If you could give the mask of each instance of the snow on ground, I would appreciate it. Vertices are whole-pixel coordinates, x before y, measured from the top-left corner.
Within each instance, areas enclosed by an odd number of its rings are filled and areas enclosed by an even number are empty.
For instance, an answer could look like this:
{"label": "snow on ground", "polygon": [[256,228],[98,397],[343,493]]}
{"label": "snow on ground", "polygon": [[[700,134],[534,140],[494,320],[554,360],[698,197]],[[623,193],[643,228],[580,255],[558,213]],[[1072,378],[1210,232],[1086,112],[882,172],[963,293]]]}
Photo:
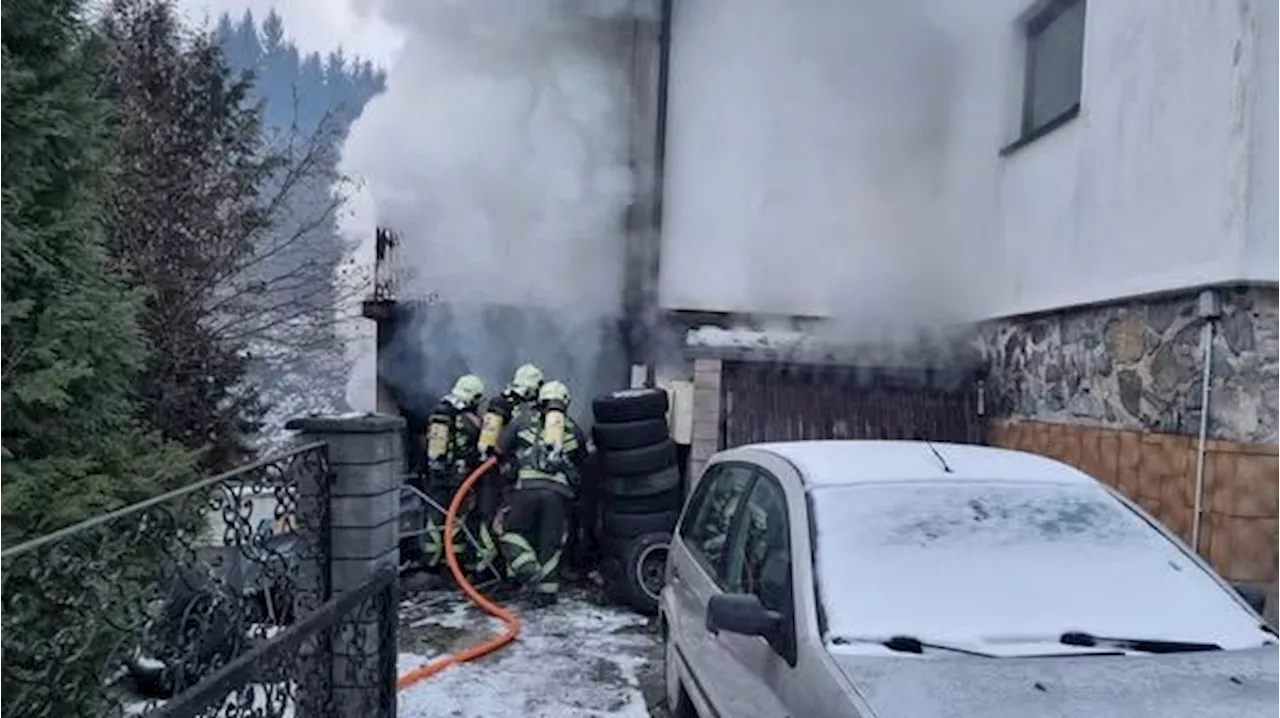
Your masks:
{"label": "snow on ground", "polygon": [[[647,619],[614,607],[598,605],[588,593],[575,591],[563,597],[557,606],[539,610],[514,608],[524,620],[521,634],[517,641],[480,660],[448,669],[400,692],[399,714],[403,718],[503,718],[507,716],[525,716],[529,718],[649,718],[660,714],[646,707],[661,702],[661,649]],[[422,593],[401,604],[399,669],[402,673],[443,654],[471,646],[500,631],[502,623],[483,614],[454,591]]]}
{"label": "snow on ground", "polygon": [[743,328],[725,329],[714,326],[701,326],[689,330],[686,334],[685,341],[687,346],[696,347],[768,349],[792,349],[809,341],[813,338],[802,332],[778,330],[762,331]]}
{"label": "snow on ground", "polygon": [[[276,683],[272,684],[251,683],[244,685],[227,696],[219,714],[224,713],[238,715],[270,716],[281,718],[294,718],[293,697],[296,690],[291,684]],[[131,718],[136,716],[141,717],[164,706],[168,701],[156,699],[137,699],[131,698],[125,700],[121,706],[122,715]]]}

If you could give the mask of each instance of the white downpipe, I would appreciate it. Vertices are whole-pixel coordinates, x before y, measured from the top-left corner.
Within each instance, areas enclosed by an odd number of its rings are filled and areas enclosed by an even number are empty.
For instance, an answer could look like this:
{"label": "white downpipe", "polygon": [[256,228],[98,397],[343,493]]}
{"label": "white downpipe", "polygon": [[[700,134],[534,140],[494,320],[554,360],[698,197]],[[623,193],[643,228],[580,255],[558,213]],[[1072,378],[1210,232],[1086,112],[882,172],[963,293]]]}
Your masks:
{"label": "white downpipe", "polygon": [[1211,372],[1212,350],[1214,335],[1214,321],[1206,318],[1202,331],[1202,340],[1204,360],[1202,382],[1201,405],[1196,466],[1192,534],[1191,540],[1193,551],[1200,552],[1200,535],[1204,487],[1204,481],[1211,381]]}

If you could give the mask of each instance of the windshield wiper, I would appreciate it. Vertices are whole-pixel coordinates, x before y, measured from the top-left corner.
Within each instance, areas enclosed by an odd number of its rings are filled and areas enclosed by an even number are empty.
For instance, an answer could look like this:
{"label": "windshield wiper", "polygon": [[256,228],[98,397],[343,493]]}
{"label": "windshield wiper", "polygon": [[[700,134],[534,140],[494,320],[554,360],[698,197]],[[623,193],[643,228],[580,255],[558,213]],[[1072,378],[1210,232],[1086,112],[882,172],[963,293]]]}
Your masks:
{"label": "windshield wiper", "polygon": [[1084,647],[1093,647],[1101,645],[1147,653],[1164,654],[1222,650],[1221,645],[1209,643],[1130,638],[1104,637],[1082,632],[1067,632],[1060,636],[1060,644]]}
{"label": "windshield wiper", "polygon": [[921,641],[917,638],[909,636],[894,636],[884,641],[850,638],[838,636],[831,639],[832,644],[841,645],[856,643],[877,643],[893,651],[920,654],[926,649],[939,650],[986,658],[997,658],[995,655],[942,644]]}

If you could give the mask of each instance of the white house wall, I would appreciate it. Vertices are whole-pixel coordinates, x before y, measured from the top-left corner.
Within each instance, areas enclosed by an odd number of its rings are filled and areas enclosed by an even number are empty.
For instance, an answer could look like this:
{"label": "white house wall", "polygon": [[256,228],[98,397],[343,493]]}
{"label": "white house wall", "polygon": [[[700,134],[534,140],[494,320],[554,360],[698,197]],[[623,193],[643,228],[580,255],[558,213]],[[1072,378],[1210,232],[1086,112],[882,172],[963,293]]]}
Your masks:
{"label": "white house wall", "polygon": [[[1013,314],[1250,277],[1245,264],[1252,112],[1250,93],[1263,84],[1249,60],[1250,38],[1237,3],[1128,0],[1088,3],[1081,115],[1074,121],[1000,161],[997,177],[998,250],[1004,257],[1005,296],[991,309],[998,314]],[[1276,281],[1275,261],[1261,278]],[[1276,196],[1271,192],[1269,210],[1274,223]],[[1274,121],[1266,129],[1274,143]],[[1017,42],[1015,34],[1008,32],[1008,45]]]}
{"label": "white house wall", "polygon": [[1016,314],[1237,280],[1277,281],[1275,5],[1268,1],[1093,0],[1087,6],[1082,108],[1077,119],[1003,158],[999,150],[1014,139],[1021,98],[1021,19],[1032,0],[905,0],[893,3],[847,0],[686,0],[677,4],[673,35],[660,300],[666,308],[837,315],[853,304],[923,302],[916,310],[961,312],[976,318]]}
{"label": "white house wall", "polygon": [[1280,195],[1280,185],[1277,180],[1277,157],[1280,152],[1277,142],[1280,119],[1277,113],[1278,64],[1277,60],[1278,30],[1280,23],[1279,3],[1274,0],[1253,0],[1249,16],[1257,79],[1251,84],[1257,90],[1253,97],[1253,110],[1251,130],[1249,219],[1243,271],[1251,279],[1275,282],[1280,264],[1280,240],[1277,235],[1277,199]]}
{"label": "white house wall", "polygon": [[838,314],[852,306],[901,306],[920,297],[912,285],[924,270],[944,280],[951,269],[937,254],[939,193],[951,89],[949,42],[910,3],[753,0],[683,0],[675,5],[670,73],[660,301],[667,308],[816,315]]}

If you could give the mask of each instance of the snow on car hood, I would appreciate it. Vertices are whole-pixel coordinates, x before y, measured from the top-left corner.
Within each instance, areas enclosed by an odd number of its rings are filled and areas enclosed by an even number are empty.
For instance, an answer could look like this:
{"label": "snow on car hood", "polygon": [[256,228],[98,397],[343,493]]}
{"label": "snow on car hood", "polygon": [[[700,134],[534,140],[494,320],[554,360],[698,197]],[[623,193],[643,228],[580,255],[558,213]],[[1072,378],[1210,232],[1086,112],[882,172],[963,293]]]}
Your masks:
{"label": "snow on car hood", "polygon": [[875,718],[1080,718],[1274,718],[1280,705],[1277,676],[1280,664],[1276,647],[1154,656],[1106,656],[1079,658],[976,658],[892,657],[842,654],[837,647],[830,651],[837,665],[872,708]]}

